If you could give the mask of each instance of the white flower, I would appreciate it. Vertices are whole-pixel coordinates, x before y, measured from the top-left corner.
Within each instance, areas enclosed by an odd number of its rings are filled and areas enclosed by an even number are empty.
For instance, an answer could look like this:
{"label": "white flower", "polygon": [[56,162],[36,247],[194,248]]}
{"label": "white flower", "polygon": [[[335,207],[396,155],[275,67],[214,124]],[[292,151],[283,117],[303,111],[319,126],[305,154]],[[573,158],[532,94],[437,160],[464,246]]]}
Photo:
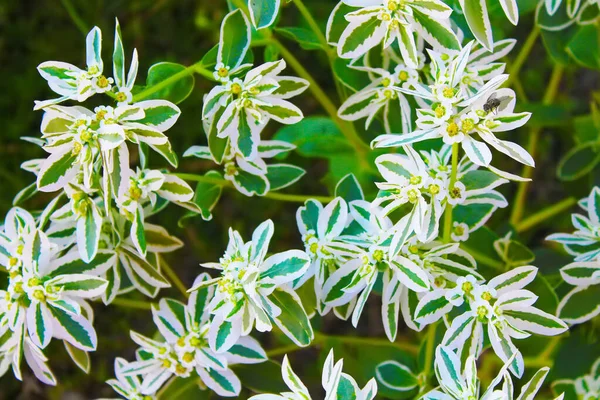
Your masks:
{"label": "white flower", "polygon": [[453,224],[453,229],[451,235],[451,239],[455,242],[463,242],[468,240],[469,238],[469,228],[467,224],[454,221]]}

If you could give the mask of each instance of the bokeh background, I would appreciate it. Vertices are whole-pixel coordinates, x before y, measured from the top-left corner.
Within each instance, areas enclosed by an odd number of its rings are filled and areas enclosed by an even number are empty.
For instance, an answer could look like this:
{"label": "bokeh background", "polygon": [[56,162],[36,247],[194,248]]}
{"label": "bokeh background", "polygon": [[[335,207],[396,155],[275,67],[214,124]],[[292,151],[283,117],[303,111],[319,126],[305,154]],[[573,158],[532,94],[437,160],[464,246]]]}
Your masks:
{"label": "bokeh background", "polygon": [[[43,151],[36,146],[21,140],[22,136],[38,136],[42,113],[33,111],[34,100],[51,98],[53,94],[35,69],[38,64],[48,60],[59,60],[84,65],[85,34],[96,24],[104,34],[104,59],[108,69],[112,45],[115,16],[119,18],[128,59],[134,46],[140,54],[140,72],[138,82],[144,83],[146,70],[155,62],[168,61],[189,65],[196,62],[217,43],[220,23],[227,10],[226,0],[0,0],[0,215],[5,215],[18,191],[33,181],[35,177],[19,168],[23,161],[43,156]],[[580,68],[572,63],[567,68],[554,106],[541,106],[540,100],[546,88],[553,62],[539,40],[520,73],[521,90],[528,99],[519,98],[519,109],[533,111],[534,115],[527,127],[511,134],[511,139],[526,146],[530,127],[544,126],[536,161],[535,182],[531,185],[527,206],[528,214],[569,196],[584,197],[598,177],[597,171],[576,182],[564,183],[555,178],[558,160],[573,146],[575,129],[584,122],[578,117],[588,115],[593,91],[600,89],[599,72]],[[60,384],[55,389],[39,384],[24,365],[24,383],[17,382],[10,371],[0,381],[0,400],[17,399],[85,399],[115,396],[104,381],[112,376],[114,356],[133,358],[134,343],[130,341],[128,332],[131,328],[151,336],[153,328],[150,312],[96,305],[96,327],[99,338],[99,351],[92,354],[92,372],[88,376],[75,367],[56,340],[46,352]],[[210,222],[195,218],[182,227],[176,223],[184,211],[173,207],[159,216],[159,222],[185,241],[186,247],[166,257],[184,282],[189,285],[200,271],[199,262],[217,260],[227,243],[227,229],[231,226],[247,237],[258,223],[269,218],[275,220],[276,234],[271,250],[275,251],[302,247],[295,220],[297,204],[245,197],[227,188]],[[356,167],[351,156],[332,158],[324,153],[324,158],[306,158],[293,154],[287,161],[306,168],[308,174],[287,192],[327,196],[334,183],[333,176]],[[202,96],[212,88],[211,82],[197,76],[194,91],[180,106],[183,115],[168,133],[175,151],[180,155],[191,145],[206,143],[201,124]],[[516,29],[503,18],[497,1],[489,2],[497,38],[512,37],[521,40],[508,59],[509,64],[533,26],[535,0],[520,0],[521,22]],[[549,251],[542,239],[550,232],[570,229],[568,212],[522,238],[537,252],[537,263],[550,271],[563,265],[561,256]],[[315,322],[322,331],[333,334],[358,334],[376,337],[383,337],[379,314],[379,299],[374,299],[357,332],[348,324],[329,318]],[[291,41],[281,38],[321,85],[335,98],[335,88],[325,55],[321,52],[303,50]],[[323,26],[336,0],[305,0],[306,4]],[[295,354],[298,374],[318,377],[318,371],[304,367],[317,353],[309,349]],[[325,115],[308,91],[295,101],[307,116]],[[284,5],[279,26],[302,26],[304,22],[293,5]],[[201,173],[218,167],[207,162],[183,159],[178,172]],[[499,232],[506,231],[507,211],[500,210],[490,223]],[[25,203],[28,209],[41,208],[49,199],[40,195]],[[495,154],[501,166],[518,174],[519,168]],[[273,135],[280,127],[271,122],[265,132],[265,138]],[[506,185],[502,190],[509,200],[514,194],[515,185]],[[368,142],[380,132],[375,130],[361,133]],[[174,289],[161,291],[160,296],[180,297]],[[581,340],[587,341],[589,332],[581,332]],[[373,193],[374,185],[366,186],[367,193]],[[269,348],[269,338],[263,337],[264,342]],[[255,58],[262,59],[258,50]]]}

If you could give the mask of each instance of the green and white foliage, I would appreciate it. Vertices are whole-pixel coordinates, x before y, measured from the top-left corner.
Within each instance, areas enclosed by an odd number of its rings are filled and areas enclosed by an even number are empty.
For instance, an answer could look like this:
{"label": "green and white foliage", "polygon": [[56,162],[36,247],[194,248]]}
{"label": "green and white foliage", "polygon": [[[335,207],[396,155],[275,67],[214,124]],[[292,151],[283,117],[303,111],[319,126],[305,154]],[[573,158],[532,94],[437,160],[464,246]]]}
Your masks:
{"label": "green and white foliage", "polygon": [[576,24],[580,26],[585,26],[594,24],[600,15],[600,2],[597,0],[541,0],[536,10],[536,21],[538,26],[543,29],[549,31],[562,31]]}
{"label": "green and white foliage", "polygon": [[[493,35],[491,23],[487,11],[487,0],[459,0],[459,4],[463,12],[465,18],[473,35],[482,46],[489,51],[495,51],[498,44],[493,42]],[[510,22],[514,25],[518,25],[519,15],[517,0],[498,0],[503,11]]]}
{"label": "green and white foliage", "polygon": [[[486,400],[497,399],[510,400],[514,399],[514,384],[508,371],[509,363],[504,365],[485,391],[481,393],[482,389],[477,374],[477,367],[476,360],[473,356],[469,356],[462,367],[460,357],[449,348],[444,346],[437,346],[435,360],[435,374],[440,386],[423,395],[422,400],[444,400],[477,399]],[[547,366],[537,371],[530,380],[522,388],[516,400],[534,399],[541,387],[549,371]]]}
{"label": "green and white foliage", "polygon": [[137,360],[128,364],[120,369],[120,374],[125,377],[141,377],[139,392],[144,395],[151,395],[157,392],[170,377],[175,376],[185,378],[195,374],[200,378],[204,385],[220,396],[233,397],[239,395],[241,384],[238,378],[229,366],[236,364],[249,364],[260,363],[267,360],[266,354],[258,342],[249,336],[235,338],[227,349],[216,352],[209,346],[212,326],[209,304],[214,300],[215,288],[211,286],[201,286],[211,282],[210,276],[202,273],[193,284],[202,287],[192,293],[186,305],[176,300],[163,298],[152,310],[153,318],[161,336],[161,340],[155,340],[131,331],[131,339],[140,346],[137,353]]}
{"label": "green and white foliage", "polygon": [[206,305],[207,312],[214,316],[208,335],[208,340],[212,349],[218,353],[226,352],[239,341],[240,337],[249,335],[255,327],[258,332],[267,332],[273,330],[273,323],[297,345],[306,346],[312,341],[314,334],[309,320],[298,296],[288,285],[303,276],[310,266],[310,257],[300,250],[290,250],[267,257],[268,247],[274,232],[273,221],[267,220],[256,228],[250,242],[244,242],[240,234],[230,228],[229,233],[229,243],[223,256],[218,262],[202,263],[203,267],[220,271],[220,277],[197,281],[189,291],[194,292],[200,288],[216,286],[214,298]]}
{"label": "green and white foliage", "polygon": [[[441,0],[430,0],[415,2],[380,0],[341,0],[344,5],[360,8],[348,13],[344,16],[347,24],[337,43],[337,50],[340,57],[350,59],[356,59],[377,46],[387,48],[396,42],[405,65],[416,69],[419,62],[415,35],[419,36],[436,48],[460,49],[460,44],[456,35],[451,28],[449,19],[452,9]],[[334,12],[340,9],[336,8]]]}
{"label": "green and white foliage", "polygon": [[[394,88],[400,86],[410,89],[414,89],[412,83],[420,80],[419,70],[410,67],[399,61],[391,71],[383,68],[361,67],[351,67],[361,71],[368,72],[371,81],[369,85],[349,97],[342,105],[338,111],[339,118],[349,121],[355,121],[366,117],[365,129],[368,129],[375,118],[382,117],[386,133],[392,133],[394,127],[400,128],[403,133],[411,131],[412,119],[411,114],[412,108],[406,96]],[[401,119],[399,127],[395,120],[399,111]]]}
{"label": "green and white foliage", "polygon": [[[305,174],[305,170],[299,167],[287,163],[267,164],[265,160],[271,158],[291,152],[296,148],[293,144],[278,140],[260,140],[258,147],[258,154],[253,160],[249,160],[234,151],[232,147],[227,148],[227,152],[218,163],[223,166],[223,177],[232,183],[239,192],[247,196],[257,195],[262,196],[271,191],[275,191],[288,187],[297,181]],[[193,157],[215,161],[208,146],[192,146],[184,153],[183,157]]]}
{"label": "green and white foliage", "polygon": [[[331,350],[328,355],[323,367],[322,378],[322,385],[325,392],[324,400],[345,399],[368,400],[374,399],[377,393],[377,381],[373,378],[361,389],[353,378],[349,375],[343,372],[343,358],[335,362],[333,350]],[[307,388],[301,380],[292,369],[287,355],[283,358],[282,369],[282,377],[291,392],[286,392],[279,395],[269,394],[264,394],[253,396],[248,400],[311,400],[310,394]]]}
{"label": "green and white foliage", "polygon": [[571,255],[575,257],[573,262],[561,268],[560,272],[564,281],[574,287],[561,301],[558,308],[558,315],[567,322],[571,324],[577,324],[585,322],[600,314],[600,261],[600,238],[599,234],[600,224],[600,188],[594,187],[588,197],[581,200],[579,204],[587,215],[577,213],[572,215],[571,219],[576,231],[570,234],[564,233],[558,233],[548,236],[547,240],[555,241],[563,245],[564,249]]}
{"label": "green and white foliage", "polygon": [[485,222],[498,207],[504,207],[508,204],[504,196],[494,189],[508,181],[491,172],[477,170],[478,166],[464,157],[459,164],[455,181],[451,181],[452,164],[450,166],[451,146],[444,145],[439,152],[423,153],[424,158],[410,146],[403,146],[404,154],[388,154],[377,157],[375,163],[385,182],[376,183],[380,191],[373,204],[384,206],[383,211],[385,216],[402,206],[408,205],[408,213],[395,224],[395,232],[393,242],[393,250],[397,250],[413,231],[421,242],[429,242],[438,236],[440,219],[446,206],[466,208],[471,204],[486,205],[485,209],[478,207],[477,211],[483,210],[485,214],[470,218],[469,230],[474,231]]}
{"label": "green and white foliage", "polygon": [[589,373],[574,379],[562,379],[552,382],[552,388],[554,393],[563,393],[566,399],[590,399],[597,398],[600,394],[600,358],[593,363]]}
{"label": "green and white foliage", "polygon": [[[411,133],[381,135],[372,142],[372,146],[377,148],[398,147],[431,139],[440,138],[447,144],[460,143],[469,160],[480,166],[488,167],[492,159],[491,147],[521,163],[530,166],[535,165],[534,161],[527,151],[517,144],[496,138],[495,133],[510,131],[524,125],[532,114],[526,112],[514,113],[515,95],[511,89],[499,88],[509,75],[497,75],[487,82],[474,94],[470,94],[462,83],[472,46],[471,41],[451,63],[447,64],[430,51],[432,75],[435,79],[432,85],[416,85],[415,91],[400,87],[398,91],[422,98],[431,105],[427,108],[417,109],[417,130]],[[483,142],[472,138],[476,133]]]}
{"label": "green and white foliage", "polygon": [[23,356],[38,379],[47,384],[56,385],[56,380],[46,364],[46,359],[41,350],[47,347],[53,338],[63,340],[71,356],[75,353],[85,353],[95,350],[97,345],[96,333],[92,325],[93,313],[86,300],[100,296],[106,289],[108,282],[97,275],[108,268],[108,264],[94,266],[86,273],[66,272],[73,257],[80,258],[76,250],[53,243],[39,227],[33,216],[23,209],[14,208],[8,213],[0,239],[3,265],[11,265],[7,290],[0,290],[0,357],[3,375],[11,363],[16,377],[21,380],[20,364]]}
{"label": "green and white foliage", "polygon": [[[443,317],[452,320],[442,340],[443,345],[461,354],[465,353],[478,358],[484,347],[484,336],[490,343],[495,353],[506,363],[510,362],[510,371],[520,378],[524,371],[524,363],[522,354],[514,344],[512,339],[525,339],[533,334],[547,336],[559,335],[568,329],[566,324],[556,317],[533,306],[539,297],[523,288],[533,281],[537,273],[537,268],[530,266],[522,266],[497,276],[485,284],[472,275],[457,278],[454,288],[450,286],[432,291],[421,298],[415,312],[415,320],[423,326],[432,323]],[[456,307],[460,307],[461,313],[453,317],[448,314]]]}
{"label": "green and white foliage", "polygon": [[116,358],[114,363],[115,379],[108,380],[107,382],[123,399],[130,400],[155,400],[157,397],[153,394],[142,394],[141,386],[142,382],[138,376],[124,375],[122,371],[130,368],[130,363],[122,358]]}

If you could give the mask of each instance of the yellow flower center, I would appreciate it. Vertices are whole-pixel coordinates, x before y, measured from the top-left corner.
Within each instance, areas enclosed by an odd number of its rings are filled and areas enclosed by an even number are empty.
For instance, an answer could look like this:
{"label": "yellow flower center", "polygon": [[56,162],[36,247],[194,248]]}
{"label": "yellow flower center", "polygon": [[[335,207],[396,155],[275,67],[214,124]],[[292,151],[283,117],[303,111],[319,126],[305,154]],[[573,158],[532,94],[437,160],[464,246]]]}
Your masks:
{"label": "yellow flower center", "polygon": [[482,299],[488,301],[490,301],[492,299],[492,295],[488,292],[484,292],[481,296]]}
{"label": "yellow flower center", "polygon": [[441,118],[445,115],[446,111],[445,107],[438,105],[435,109],[434,111],[437,118]]}
{"label": "yellow flower center", "polygon": [[229,74],[229,70],[227,68],[223,67],[224,68],[220,68],[217,73],[219,77],[224,78],[228,76]]}
{"label": "yellow flower center", "polygon": [[97,86],[101,88],[105,88],[109,86],[109,82],[107,78],[103,75],[102,75],[98,77],[97,82]]}
{"label": "yellow flower center", "polygon": [[447,132],[450,137],[453,137],[457,135],[459,131],[459,128],[457,124],[453,122],[449,124],[446,129]]}
{"label": "yellow flower center", "polygon": [[431,184],[428,189],[431,194],[434,195],[438,194],[440,192],[440,188],[439,185],[435,184]]}
{"label": "yellow flower center", "polygon": [[242,87],[238,83],[234,83],[231,87],[231,92],[236,95],[239,95],[242,91]]}
{"label": "yellow flower center", "polygon": [[468,118],[464,120],[463,119],[461,129],[464,133],[468,133],[472,131],[474,129],[475,125],[474,121],[470,118]]}
{"label": "yellow flower center", "polygon": [[45,295],[43,291],[41,290],[35,290],[33,293],[33,298],[37,299],[39,301],[44,301],[45,299]]}
{"label": "yellow flower center", "polygon": [[467,281],[462,284],[462,289],[464,293],[468,294],[473,290],[473,286],[471,282]]}
{"label": "yellow flower center", "polygon": [[183,361],[187,363],[191,363],[194,359],[194,355],[192,353],[188,352],[183,355]]}
{"label": "yellow flower center", "polygon": [[123,92],[118,92],[116,95],[116,100],[119,102],[125,102],[127,99],[127,95]]}
{"label": "yellow flower center", "polygon": [[166,359],[164,361],[163,359],[162,366],[165,368],[170,368],[172,364],[172,362],[170,360]]}
{"label": "yellow flower center", "polygon": [[451,87],[447,87],[443,89],[442,93],[444,97],[448,98],[452,98],[454,95],[455,94],[454,89],[450,88]]}
{"label": "yellow flower center", "polygon": [[411,184],[414,185],[420,184],[422,182],[422,178],[419,176],[411,176],[410,181]]}
{"label": "yellow flower center", "polygon": [[408,80],[409,76],[408,72],[406,71],[402,71],[398,74],[398,78],[403,82]]}
{"label": "yellow flower center", "polygon": [[388,78],[384,78],[381,83],[382,83],[383,86],[386,87],[390,86],[391,82],[392,81]]}
{"label": "yellow flower center", "polygon": [[385,21],[390,21],[391,19],[391,15],[388,13],[383,13],[381,17],[382,20]]}

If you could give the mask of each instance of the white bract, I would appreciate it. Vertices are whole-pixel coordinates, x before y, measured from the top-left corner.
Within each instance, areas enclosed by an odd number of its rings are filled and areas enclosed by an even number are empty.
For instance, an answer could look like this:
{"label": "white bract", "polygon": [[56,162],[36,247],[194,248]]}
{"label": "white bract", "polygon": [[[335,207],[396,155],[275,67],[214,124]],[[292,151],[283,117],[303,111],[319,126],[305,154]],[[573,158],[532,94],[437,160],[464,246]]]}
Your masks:
{"label": "white bract", "polygon": [[361,56],[374,47],[381,45],[386,49],[396,41],[405,64],[416,69],[419,63],[417,46],[415,40],[415,34],[423,38],[433,46],[439,48],[460,49],[460,44],[455,34],[450,27],[449,19],[452,9],[440,0],[412,1],[380,0],[341,0],[345,5],[362,8],[344,15],[348,23],[341,35],[337,48],[339,57],[353,59]]}
{"label": "white bract", "polygon": [[[225,351],[218,353],[211,349],[209,335],[211,327],[210,314],[208,305],[211,301],[215,292],[214,287],[205,287],[193,292],[186,304],[170,299],[161,299],[158,306],[152,309],[154,321],[164,341],[153,340],[135,332],[131,332],[131,337],[140,347],[137,353],[138,360],[130,363],[120,371],[123,376],[142,376],[139,392],[145,395],[155,394],[171,376],[187,378],[194,372],[204,384],[219,395],[229,397],[238,396],[241,389],[241,383],[229,366],[238,363],[247,364],[260,363],[267,359],[265,352],[257,341],[250,337],[236,338],[232,346]],[[195,286],[211,281],[208,274],[202,274],[196,279]]]}
{"label": "white bract", "polygon": [[[377,384],[374,377],[361,389],[353,378],[349,375],[342,372],[343,366],[343,359],[335,363],[333,351],[332,349],[328,355],[323,367],[322,378],[322,385],[325,392],[325,400],[345,399],[366,400],[370,400],[374,399],[377,393]],[[291,392],[286,392],[279,395],[271,394],[264,394],[253,396],[248,400],[311,400],[310,394],[307,388],[299,377],[293,372],[287,355],[283,358],[282,369],[282,377]]]}
{"label": "white bract", "polygon": [[465,305],[467,310],[454,318],[444,336],[442,343],[453,350],[457,349],[459,353],[465,349],[476,358],[482,353],[484,341],[484,333],[486,333],[494,351],[504,362],[510,361],[510,370],[517,376],[522,376],[524,369],[523,356],[514,344],[512,339],[524,339],[534,334],[548,336],[559,335],[568,329],[566,324],[556,317],[533,306],[539,297],[523,288],[534,280],[538,269],[531,266],[523,266],[497,276],[485,284],[480,283],[474,276],[461,277],[456,280],[455,286],[435,290],[422,297],[415,311],[416,322],[426,325],[436,321],[449,313],[453,308]]}
{"label": "white bract", "polygon": [[558,308],[558,315],[567,322],[573,324],[583,323],[600,314],[600,259],[600,187],[594,187],[588,197],[581,200],[578,205],[588,214],[573,214],[571,219],[576,231],[570,234],[564,233],[558,233],[548,236],[547,240],[555,241],[563,245],[564,249],[571,255],[575,257],[573,262],[561,268],[560,272],[563,280],[574,287],[561,301]]}
{"label": "white bract", "polygon": [[[476,165],[488,167],[493,159],[488,145],[523,164],[533,166],[534,162],[531,156],[522,147],[515,143],[498,139],[494,133],[513,130],[525,124],[530,117],[530,113],[513,113],[516,100],[513,90],[507,89],[499,89],[500,85],[507,80],[508,75],[497,75],[478,89],[476,93],[471,93],[463,83],[472,45],[470,42],[452,62],[446,65],[442,60],[436,60],[435,53],[430,52],[432,59],[432,74],[435,79],[432,85],[417,84],[414,90],[401,87],[396,89],[400,92],[422,98],[430,103],[430,107],[417,110],[417,130],[410,133],[381,135],[372,142],[372,147],[398,147],[431,139],[440,138],[447,144],[459,143],[469,159]],[[473,138],[474,133],[478,135],[482,142]]]}
{"label": "white bract", "polygon": [[[193,292],[202,287],[216,285],[214,297],[207,306],[208,310],[214,317],[207,335],[212,349],[217,352],[224,352],[231,348],[242,336],[246,336],[255,328],[262,333],[273,329],[273,321],[292,341],[301,346],[308,345],[313,337],[313,332],[300,300],[287,285],[305,274],[310,264],[309,256],[300,250],[290,250],[267,257],[268,247],[274,232],[273,222],[269,220],[259,225],[253,233],[251,241],[245,243],[237,231],[229,229],[229,243],[225,253],[218,263],[205,263],[201,266],[221,271],[220,277],[196,283],[189,291]],[[292,310],[302,313],[302,318],[289,321],[286,314]]]}
{"label": "white bract", "polygon": [[[511,377],[507,370],[509,366],[508,362],[504,365],[497,375],[491,382],[485,392],[481,393],[480,381],[477,376],[477,369],[476,358],[472,356],[468,357],[463,368],[459,357],[450,348],[443,346],[437,346],[435,360],[435,373],[440,387],[430,391],[423,396],[422,400],[455,400],[472,399],[491,400],[495,399],[510,400],[514,399],[514,385]],[[549,371],[547,366],[537,371],[530,380],[522,388],[517,400],[533,399],[541,387]],[[502,385],[498,390],[497,387],[502,381]]]}

